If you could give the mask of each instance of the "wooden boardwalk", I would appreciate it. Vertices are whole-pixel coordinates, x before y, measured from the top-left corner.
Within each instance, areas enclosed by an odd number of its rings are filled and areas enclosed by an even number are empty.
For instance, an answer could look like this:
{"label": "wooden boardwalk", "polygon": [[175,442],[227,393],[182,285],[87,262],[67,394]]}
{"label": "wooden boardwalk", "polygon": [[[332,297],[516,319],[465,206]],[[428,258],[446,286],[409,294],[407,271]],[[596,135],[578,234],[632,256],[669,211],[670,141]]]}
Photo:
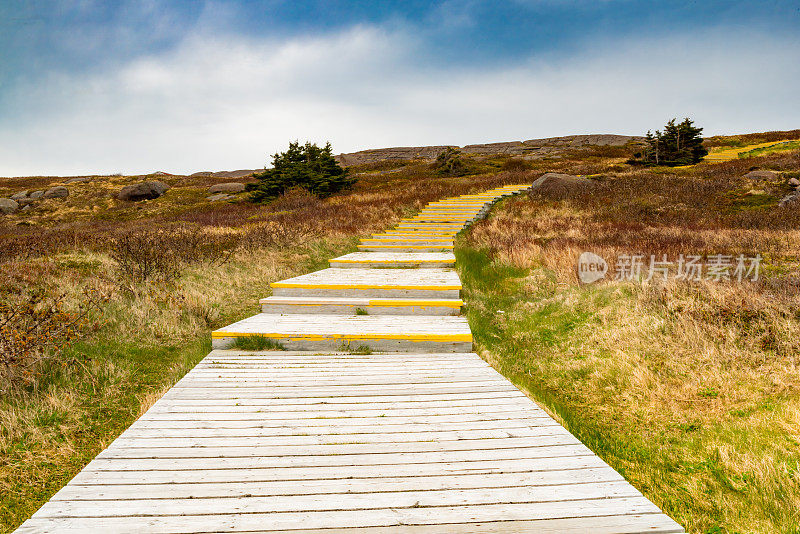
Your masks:
{"label": "wooden boardwalk", "polygon": [[[432,306],[453,310],[453,299],[430,301],[424,291],[438,294],[460,288],[455,272],[423,268],[374,269],[329,269],[273,285],[297,291],[261,301],[267,312],[218,331],[243,335],[258,334],[298,343],[318,343],[327,336],[375,334],[380,344],[401,333],[416,350],[367,354],[310,350],[251,352],[215,349],[19,529],[22,533],[55,532],[174,533],[240,532],[417,534],[502,533],[678,533],[684,530],[477,355],[429,337],[469,333],[463,318],[429,314]],[[518,187],[465,198],[476,217],[481,215],[490,201]],[[424,231],[452,238],[456,230],[428,227]],[[386,296],[387,288],[411,288],[412,295]],[[389,313],[357,315],[360,306]],[[373,259],[387,260],[385,251]],[[407,263],[408,252],[397,258]]]}

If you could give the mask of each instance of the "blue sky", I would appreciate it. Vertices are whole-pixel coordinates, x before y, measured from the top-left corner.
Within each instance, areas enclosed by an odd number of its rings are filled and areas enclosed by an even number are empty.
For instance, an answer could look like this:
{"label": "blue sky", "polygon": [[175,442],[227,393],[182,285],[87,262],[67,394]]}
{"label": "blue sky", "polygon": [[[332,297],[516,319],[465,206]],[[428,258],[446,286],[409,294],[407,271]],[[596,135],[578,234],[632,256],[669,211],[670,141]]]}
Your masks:
{"label": "blue sky", "polygon": [[583,133],[643,133],[673,117],[692,116],[709,134],[800,128],[800,2],[549,0],[411,2],[263,1],[18,1],[0,0],[0,175],[169,172],[261,167],[292,139],[330,140],[337,152],[386,146],[491,142]]}

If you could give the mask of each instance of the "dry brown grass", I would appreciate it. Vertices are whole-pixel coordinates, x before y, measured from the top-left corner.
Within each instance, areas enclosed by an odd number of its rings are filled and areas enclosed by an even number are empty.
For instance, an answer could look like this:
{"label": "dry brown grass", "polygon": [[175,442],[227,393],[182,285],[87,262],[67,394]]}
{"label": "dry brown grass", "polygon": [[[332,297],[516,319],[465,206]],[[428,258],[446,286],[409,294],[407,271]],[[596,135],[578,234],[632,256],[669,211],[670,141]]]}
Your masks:
{"label": "dry brown grass", "polygon": [[[472,230],[466,244],[487,254],[486,272],[503,275],[490,289],[466,283],[470,317],[482,355],[526,387],[580,437],[691,532],[796,532],[800,524],[800,420],[800,275],[800,210],[776,208],[776,202],[786,191],[785,179],[770,184],[752,183],[740,178],[753,165],[787,172],[800,170],[800,152],[677,170],[603,172],[594,190],[560,202],[537,196],[508,201],[504,208]],[[602,255],[612,267],[620,254],[668,255],[672,260],[679,254],[760,254],[765,258],[758,283],[614,282],[580,286],[576,271],[577,257],[585,250]]]}

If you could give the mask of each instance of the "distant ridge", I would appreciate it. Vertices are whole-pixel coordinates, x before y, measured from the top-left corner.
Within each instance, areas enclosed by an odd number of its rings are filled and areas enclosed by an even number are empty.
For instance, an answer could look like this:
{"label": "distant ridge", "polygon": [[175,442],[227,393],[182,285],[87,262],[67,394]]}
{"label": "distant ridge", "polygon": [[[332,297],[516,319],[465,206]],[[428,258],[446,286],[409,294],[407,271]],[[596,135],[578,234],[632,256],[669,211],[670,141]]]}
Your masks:
{"label": "distant ridge", "polygon": [[636,142],[645,140],[640,136],[630,136],[611,134],[587,134],[518,141],[466,145],[462,147],[451,145],[382,148],[365,150],[356,152],[339,154],[336,158],[341,165],[348,166],[384,161],[417,159],[426,160],[434,160],[442,151],[450,146],[458,147],[464,154],[485,155],[518,155],[532,158],[543,157],[571,148],[579,149],[590,146],[622,146],[630,142]]}
{"label": "distant ridge", "polygon": [[236,178],[249,177],[256,173],[263,172],[264,169],[258,169],[254,170],[244,170],[222,171],[204,171],[196,172],[190,175],[192,177],[202,177],[225,178]]}

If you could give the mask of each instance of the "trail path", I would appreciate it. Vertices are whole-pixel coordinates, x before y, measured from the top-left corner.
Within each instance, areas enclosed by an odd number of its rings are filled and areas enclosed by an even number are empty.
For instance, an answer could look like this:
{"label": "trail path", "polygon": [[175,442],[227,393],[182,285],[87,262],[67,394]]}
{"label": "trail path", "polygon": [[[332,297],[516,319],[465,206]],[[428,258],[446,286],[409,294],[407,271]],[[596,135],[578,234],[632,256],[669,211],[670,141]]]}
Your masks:
{"label": "trail path", "polygon": [[[19,529],[21,533],[56,532],[170,533],[249,532],[416,534],[501,533],[678,533],[684,530],[471,350],[471,332],[460,312],[460,279],[452,269],[454,234],[482,216],[494,201],[528,186],[507,186],[478,195],[466,195],[429,204],[420,214],[389,231],[362,241],[359,252],[332,259],[331,268],[272,284],[274,295],[260,301],[264,312],[213,332],[215,349]],[[288,351],[248,352],[228,349],[239,336],[263,335],[283,344]]]}
{"label": "trail path", "polygon": [[707,162],[723,162],[738,159],[740,155],[753,150],[772,147],[791,142],[791,140],[782,140],[749,145],[743,147],[723,148],[709,153],[703,160]]}

